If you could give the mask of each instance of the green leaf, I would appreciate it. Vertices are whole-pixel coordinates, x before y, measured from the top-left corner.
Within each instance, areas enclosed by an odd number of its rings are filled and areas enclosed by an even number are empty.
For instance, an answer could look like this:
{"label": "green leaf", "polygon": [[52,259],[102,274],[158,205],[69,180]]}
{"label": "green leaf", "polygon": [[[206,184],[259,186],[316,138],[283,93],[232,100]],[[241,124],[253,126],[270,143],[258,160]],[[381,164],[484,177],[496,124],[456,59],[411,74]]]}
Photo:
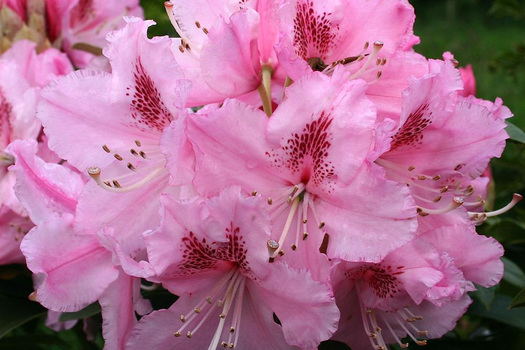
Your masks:
{"label": "green leaf", "polygon": [[511,305],[509,307],[510,309],[522,307],[525,307],[525,289],[522,289],[516,296],[512,301]]}
{"label": "green leaf", "polygon": [[93,316],[101,312],[101,308],[98,302],[89,305],[83,309],[79,311],[75,312],[62,313],[60,317],[59,316],[59,321],[63,322],[72,320],[76,320],[85,318]]}
{"label": "green leaf", "polygon": [[509,306],[513,300],[510,297],[502,295],[497,295],[488,311],[481,303],[475,302],[469,310],[470,314],[498,321],[511,326],[525,330],[525,308],[515,309],[509,310]]}
{"label": "green leaf", "polygon": [[7,334],[7,333],[25,323],[36,318],[47,314],[47,310],[37,303],[30,301],[27,299],[8,296],[0,296],[0,339]]}
{"label": "green leaf", "polygon": [[487,310],[489,310],[494,299],[495,298],[497,286],[491,287],[492,288],[487,288],[477,285],[476,286],[477,289],[473,296],[475,297],[484,305]]}
{"label": "green leaf", "polygon": [[511,284],[520,288],[525,288],[525,274],[521,268],[516,264],[510,260],[502,256],[502,260],[504,264],[504,274],[503,279],[507,282]]}
{"label": "green leaf", "polygon": [[507,124],[506,130],[511,140],[516,141],[521,143],[525,143],[525,132],[515,125],[509,122],[507,122],[508,126]]}

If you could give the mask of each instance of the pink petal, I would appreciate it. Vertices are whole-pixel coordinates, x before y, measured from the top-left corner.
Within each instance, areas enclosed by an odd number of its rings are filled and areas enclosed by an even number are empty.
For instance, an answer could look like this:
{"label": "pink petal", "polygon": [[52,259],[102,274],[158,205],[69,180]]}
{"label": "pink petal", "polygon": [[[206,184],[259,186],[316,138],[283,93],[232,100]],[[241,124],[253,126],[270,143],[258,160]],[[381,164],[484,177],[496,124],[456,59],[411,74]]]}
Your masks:
{"label": "pink petal", "polygon": [[35,281],[38,301],[46,307],[53,310],[66,312],[77,311],[97,300],[111,282],[117,278],[119,272],[110,262],[111,257],[110,253],[99,245],[97,237],[89,236],[81,236],[72,234],[71,217],[65,215],[64,217],[46,222],[33,229],[22,242],[21,249],[27,260],[27,266],[35,275]]}

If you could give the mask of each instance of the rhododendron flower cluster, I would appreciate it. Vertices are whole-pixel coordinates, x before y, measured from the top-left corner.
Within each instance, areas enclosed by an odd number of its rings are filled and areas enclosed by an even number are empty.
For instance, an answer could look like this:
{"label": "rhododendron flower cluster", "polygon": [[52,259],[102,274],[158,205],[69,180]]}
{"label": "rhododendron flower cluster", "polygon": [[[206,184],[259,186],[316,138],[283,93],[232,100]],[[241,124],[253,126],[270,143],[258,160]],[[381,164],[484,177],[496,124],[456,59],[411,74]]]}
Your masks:
{"label": "rhododendron flower cluster", "polygon": [[[446,53],[443,60],[427,59],[413,51],[420,39],[413,34],[414,10],[406,0],[269,0],[229,1],[176,0],[165,2],[167,13],[180,38],[147,37],[152,22],[129,16],[122,27],[107,34],[102,59],[109,63],[104,72],[91,54],[77,50],[100,45],[100,36],[90,42],[85,38],[119,22],[120,15],[138,12],[133,1],[114,7],[98,1],[45,2],[51,43],[58,41],[76,66],[90,68],[74,71],[66,56],[51,47],[37,55],[29,42],[16,43],[0,57],[0,169],[2,192],[2,240],[21,240],[21,247],[11,245],[2,263],[25,261],[34,275],[34,299],[53,312],[73,312],[98,301],[101,307],[106,349],[236,348],[241,349],[313,349],[327,339],[342,341],[354,349],[385,349],[394,342],[405,348],[412,341],[420,345],[451,330],[470,304],[469,290],[496,285],[503,276],[502,247],[495,239],[477,234],[474,226],[512,207],[522,197],[518,195],[503,209],[486,213],[483,208],[488,179],[482,176],[491,158],[501,156],[507,137],[505,120],[513,115],[498,98],[495,102],[476,99],[472,71],[458,71],[453,54]],[[155,310],[140,291],[158,288],[178,296],[171,308]],[[34,15],[29,4],[6,1],[4,7],[24,21]],[[15,55],[28,57],[25,65],[10,60]],[[28,82],[24,89],[18,82],[15,72]]]}

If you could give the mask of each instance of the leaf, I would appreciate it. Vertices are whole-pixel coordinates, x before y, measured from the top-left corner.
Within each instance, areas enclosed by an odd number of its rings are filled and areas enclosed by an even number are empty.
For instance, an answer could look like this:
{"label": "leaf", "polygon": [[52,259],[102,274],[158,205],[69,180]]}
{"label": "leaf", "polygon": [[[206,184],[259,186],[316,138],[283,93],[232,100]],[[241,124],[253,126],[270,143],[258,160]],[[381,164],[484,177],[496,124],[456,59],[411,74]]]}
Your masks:
{"label": "leaf", "polygon": [[489,310],[494,299],[495,298],[497,286],[487,288],[477,285],[476,286],[477,290],[474,294],[475,297],[484,305],[487,310]]}
{"label": "leaf", "polygon": [[521,307],[525,307],[525,289],[522,289],[515,297],[512,301],[511,306],[510,304],[509,309],[517,308]]}
{"label": "leaf", "polygon": [[101,312],[101,308],[99,303],[95,301],[95,303],[89,305],[83,309],[79,311],[75,312],[72,312],[62,313],[60,317],[59,316],[59,321],[64,322],[68,321],[81,319],[93,316]]}
{"label": "leaf", "polygon": [[510,260],[502,256],[502,260],[504,264],[504,273],[503,280],[511,284],[520,288],[525,288],[525,274],[521,268],[516,264]]}
{"label": "leaf", "polygon": [[497,295],[489,310],[479,303],[476,302],[469,308],[469,314],[474,315],[495,320],[508,325],[525,330],[525,308],[522,308],[509,310],[509,306],[513,300],[510,297],[502,295]]}
{"label": "leaf", "polygon": [[27,322],[34,319],[47,314],[47,310],[37,303],[30,301],[27,299],[0,295],[0,339],[4,336],[13,329],[14,329]]}
{"label": "leaf", "polygon": [[507,124],[506,130],[511,140],[516,141],[521,143],[525,143],[525,132],[515,125],[509,122],[507,122],[508,126]]}

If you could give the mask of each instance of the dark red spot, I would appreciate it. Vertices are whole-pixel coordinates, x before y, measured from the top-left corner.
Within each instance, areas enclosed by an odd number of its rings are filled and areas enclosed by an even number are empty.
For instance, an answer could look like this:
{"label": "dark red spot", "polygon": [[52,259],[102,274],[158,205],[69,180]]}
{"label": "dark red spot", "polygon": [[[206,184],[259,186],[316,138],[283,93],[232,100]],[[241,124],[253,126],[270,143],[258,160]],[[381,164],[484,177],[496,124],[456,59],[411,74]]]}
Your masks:
{"label": "dark red spot", "polygon": [[410,146],[417,147],[421,145],[424,134],[423,132],[432,122],[432,112],[428,110],[428,104],[423,104],[413,112],[409,116],[404,124],[398,132],[393,137],[391,145],[391,151],[401,146]]}
{"label": "dark red spot", "polygon": [[337,37],[338,25],[334,25],[329,18],[332,13],[316,13],[313,7],[313,2],[297,2],[296,15],[294,22],[294,44],[298,56],[306,60],[313,57],[317,57],[324,60],[334,46]]}
{"label": "dark red spot", "polygon": [[359,268],[347,271],[345,275],[349,278],[360,280],[365,283],[368,287],[372,289],[375,295],[380,298],[391,298],[395,296],[395,294],[401,291],[400,284],[396,276],[404,273],[404,266],[391,267],[393,266],[383,266],[380,264],[369,264],[371,265],[366,265]]}
{"label": "dark red spot", "polygon": [[191,230],[182,240],[182,249],[181,247],[182,260],[179,264],[178,269],[178,275],[184,276],[193,274],[203,270],[214,269],[219,261],[231,262],[233,266],[237,266],[245,273],[249,273],[251,270],[246,259],[246,242],[240,233],[240,229],[232,224],[224,230],[229,242],[215,242],[207,243],[205,238],[199,240]]}
{"label": "dark red spot", "polygon": [[146,127],[152,129],[156,129],[161,132],[166,127],[167,127],[174,118],[161,99],[161,95],[150,76],[146,72],[139,57],[136,65],[134,74],[135,84],[135,91],[132,97],[131,106],[133,119],[136,121],[139,127]]}
{"label": "dark red spot", "polygon": [[331,178],[335,175],[335,170],[331,162],[326,160],[329,155],[329,151],[333,137],[329,130],[333,119],[328,114],[323,111],[319,118],[306,125],[301,134],[293,133],[282,148],[282,152],[265,152],[272,159],[272,163],[278,168],[285,167],[289,169],[292,173],[300,173],[301,181],[306,185],[311,179],[315,185],[319,185],[324,181]]}

